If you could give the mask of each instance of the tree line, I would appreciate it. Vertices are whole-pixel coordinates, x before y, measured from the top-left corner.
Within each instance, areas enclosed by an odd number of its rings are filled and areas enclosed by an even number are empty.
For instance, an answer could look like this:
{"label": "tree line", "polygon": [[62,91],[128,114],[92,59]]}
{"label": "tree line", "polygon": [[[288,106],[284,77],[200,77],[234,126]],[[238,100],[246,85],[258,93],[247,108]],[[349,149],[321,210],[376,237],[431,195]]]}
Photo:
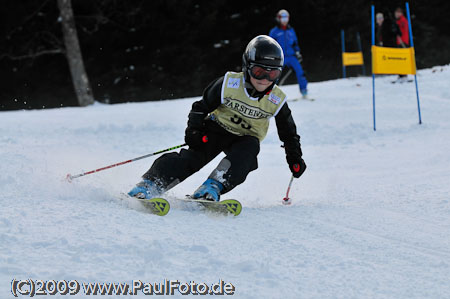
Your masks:
{"label": "tree line", "polygon": [[[291,24],[297,32],[304,60],[303,65],[310,82],[339,78],[341,74],[340,30],[345,28],[348,51],[357,50],[356,33],[360,31],[366,65],[370,70],[370,3],[374,3],[378,11],[392,11],[398,6],[404,7],[404,1],[339,1],[311,0],[278,2],[265,0],[257,1],[132,0],[57,0],[25,1],[5,0],[0,11],[1,26],[0,31],[0,110],[29,109],[85,105],[92,103],[93,99],[106,103],[117,103],[131,101],[161,100],[199,95],[209,82],[229,70],[239,71],[241,66],[241,55],[249,40],[259,34],[267,34],[275,24],[275,13],[283,7],[291,13]],[[410,2],[418,68],[450,63],[450,3],[442,0],[416,0]]]}

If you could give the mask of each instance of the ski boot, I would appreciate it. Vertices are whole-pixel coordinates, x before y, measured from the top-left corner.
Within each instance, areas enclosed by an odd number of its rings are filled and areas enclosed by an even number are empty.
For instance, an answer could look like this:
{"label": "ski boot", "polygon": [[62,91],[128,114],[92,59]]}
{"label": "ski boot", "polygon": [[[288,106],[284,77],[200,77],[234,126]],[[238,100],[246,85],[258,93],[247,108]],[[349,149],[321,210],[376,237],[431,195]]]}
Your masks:
{"label": "ski boot", "polygon": [[301,89],[302,99],[308,99],[308,93],[307,89],[303,89],[302,91]]}
{"label": "ski boot", "polygon": [[224,189],[223,184],[214,179],[209,178],[195,191],[192,197],[195,199],[204,199],[214,201],[219,201],[220,199],[220,192]]}
{"label": "ski boot", "polygon": [[152,181],[144,179],[140,182],[129,192],[128,193],[129,196],[138,198],[143,199],[150,199],[158,196],[163,193],[157,185]]}

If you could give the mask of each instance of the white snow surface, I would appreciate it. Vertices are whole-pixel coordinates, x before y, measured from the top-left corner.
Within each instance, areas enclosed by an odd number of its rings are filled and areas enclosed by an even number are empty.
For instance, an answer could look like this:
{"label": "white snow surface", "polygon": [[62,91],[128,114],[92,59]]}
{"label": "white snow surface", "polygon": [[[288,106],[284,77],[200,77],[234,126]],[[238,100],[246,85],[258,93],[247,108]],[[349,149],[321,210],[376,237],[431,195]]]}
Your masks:
{"label": "white snow surface", "polygon": [[[294,181],[290,196],[294,203],[290,206],[281,205],[291,175],[272,119],[267,138],[262,142],[258,169],[250,174],[244,183],[222,197],[239,199],[244,207],[239,217],[219,217],[200,212],[173,199],[193,192],[218,164],[223,154],[167,194],[172,206],[168,215],[163,217],[147,214],[132,202],[120,200],[120,193],[129,191],[151,165],[154,157],[79,178],[70,183],[65,180],[66,173],[76,174],[143,155],[183,143],[187,115],[195,98],[166,101],[109,105],[97,104],[90,107],[6,112],[0,112],[0,298],[10,298],[11,279],[76,280],[80,282],[161,282],[165,279],[212,284],[222,279],[235,285],[235,298],[450,298],[450,66],[443,66],[419,71],[418,76],[423,122],[419,126],[414,83],[390,84],[395,76],[377,77],[377,132],[372,130],[372,81],[370,76],[308,84],[310,93],[317,101],[289,102],[300,135],[307,170],[301,178]],[[298,85],[282,87],[290,97],[299,97]]]}

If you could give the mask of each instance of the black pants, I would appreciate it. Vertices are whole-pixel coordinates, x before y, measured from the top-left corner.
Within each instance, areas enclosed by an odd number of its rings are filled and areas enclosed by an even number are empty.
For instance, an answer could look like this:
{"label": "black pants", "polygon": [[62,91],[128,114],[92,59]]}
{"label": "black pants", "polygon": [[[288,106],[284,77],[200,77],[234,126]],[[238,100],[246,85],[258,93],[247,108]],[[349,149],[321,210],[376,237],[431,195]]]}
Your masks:
{"label": "black pants", "polygon": [[158,158],[147,172],[143,176],[144,179],[148,179],[157,183],[162,189],[166,191],[198,171],[223,151],[227,156],[220,163],[210,176],[220,181],[224,186],[222,194],[227,192],[243,182],[251,171],[256,170],[258,166],[257,161],[257,156],[260,150],[260,142],[256,137],[250,136],[239,136],[229,133],[213,121],[208,120],[206,123],[206,129],[208,140],[201,149],[183,149],[178,153],[168,153]]}

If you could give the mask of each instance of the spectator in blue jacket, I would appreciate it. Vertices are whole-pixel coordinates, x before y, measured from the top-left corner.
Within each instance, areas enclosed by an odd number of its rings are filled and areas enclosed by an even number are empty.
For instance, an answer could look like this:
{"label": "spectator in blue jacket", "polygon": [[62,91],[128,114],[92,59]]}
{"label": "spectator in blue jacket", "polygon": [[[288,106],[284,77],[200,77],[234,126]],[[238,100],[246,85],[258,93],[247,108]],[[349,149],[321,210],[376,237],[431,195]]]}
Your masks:
{"label": "spectator in blue jacket", "polygon": [[305,98],[307,97],[307,80],[305,77],[304,72],[300,63],[302,61],[302,57],[298,43],[298,39],[294,30],[288,23],[290,18],[288,11],[281,9],[277,14],[276,18],[277,22],[277,26],[272,29],[269,33],[270,37],[274,38],[281,46],[283,50],[285,58],[284,65],[291,68],[295,71],[302,96]]}

